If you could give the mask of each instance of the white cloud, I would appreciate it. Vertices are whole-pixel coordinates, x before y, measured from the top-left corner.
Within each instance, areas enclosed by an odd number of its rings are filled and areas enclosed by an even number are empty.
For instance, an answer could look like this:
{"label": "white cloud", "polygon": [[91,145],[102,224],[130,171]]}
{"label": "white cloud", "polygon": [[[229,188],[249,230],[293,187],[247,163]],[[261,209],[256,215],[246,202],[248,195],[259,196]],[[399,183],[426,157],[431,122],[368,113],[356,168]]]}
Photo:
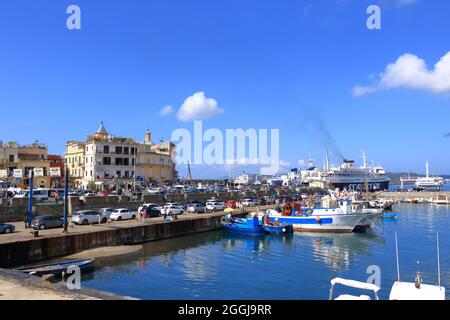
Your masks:
{"label": "white cloud", "polygon": [[178,119],[185,122],[193,120],[200,120],[210,118],[224,114],[224,109],[219,108],[217,101],[211,98],[207,98],[204,92],[198,92],[193,95],[187,98],[184,102],[180,108],[178,112]]}
{"label": "white cloud", "polygon": [[173,107],[170,105],[168,105],[164,107],[160,110],[160,115],[162,116],[166,116],[172,113],[173,111]]}
{"label": "white cloud", "polygon": [[299,159],[298,164],[300,167],[304,167],[306,165],[306,161],[304,160],[300,160]]}
{"label": "white cloud", "polygon": [[292,165],[288,162],[283,160],[280,160],[279,163],[280,167],[285,167],[283,168],[289,167]]}
{"label": "white cloud", "polygon": [[359,97],[375,91],[376,91],[376,88],[367,86],[357,86],[353,88],[353,94],[355,97]]}
{"label": "white cloud", "polygon": [[353,95],[357,97],[382,89],[407,88],[417,90],[427,91],[436,94],[450,93],[450,51],[437,62],[432,70],[428,69],[425,61],[415,55],[407,53],[399,57],[396,62],[388,65],[383,73],[381,73],[377,84],[373,86],[356,86],[353,90]]}

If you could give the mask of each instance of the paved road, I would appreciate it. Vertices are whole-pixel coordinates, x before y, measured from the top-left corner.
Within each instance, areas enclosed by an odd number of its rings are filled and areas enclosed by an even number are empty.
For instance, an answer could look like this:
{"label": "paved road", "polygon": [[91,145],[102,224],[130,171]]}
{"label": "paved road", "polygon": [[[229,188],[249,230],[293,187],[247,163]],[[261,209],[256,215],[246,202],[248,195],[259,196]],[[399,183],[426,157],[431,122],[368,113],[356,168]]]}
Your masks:
{"label": "paved road", "polygon": [[[144,224],[165,223],[171,223],[169,222],[165,222],[161,216],[157,218],[151,218],[144,221],[133,220],[131,221],[116,221],[105,224],[99,224],[84,226],[70,225],[68,230],[69,234],[77,234],[101,231],[104,230],[108,230],[120,228],[127,228]],[[9,224],[16,226],[16,231],[11,234],[0,234],[0,244],[13,242],[26,241],[33,239],[30,229],[26,229],[23,222],[14,222]],[[177,216],[179,220],[196,219],[204,217],[222,216],[225,215],[224,211],[218,211],[218,212],[202,214],[185,214]],[[51,229],[39,231],[39,237],[45,237],[49,238],[54,237],[59,237],[62,233],[62,228]],[[245,208],[245,211],[249,212],[256,211],[256,207],[251,208]],[[259,210],[266,210],[272,206],[260,206]]]}

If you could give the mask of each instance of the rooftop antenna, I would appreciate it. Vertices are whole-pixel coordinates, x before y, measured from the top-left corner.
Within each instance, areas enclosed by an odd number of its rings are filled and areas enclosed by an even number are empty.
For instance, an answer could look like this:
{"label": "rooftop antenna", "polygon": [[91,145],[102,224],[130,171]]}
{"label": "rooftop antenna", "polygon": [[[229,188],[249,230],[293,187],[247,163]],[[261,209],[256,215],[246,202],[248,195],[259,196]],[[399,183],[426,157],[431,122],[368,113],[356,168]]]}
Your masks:
{"label": "rooftop antenna", "polygon": [[398,282],[400,282],[400,273],[399,260],[398,243],[397,232],[395,232],[395,236],[396,252],[396,258],[397,268],[397,272]]}

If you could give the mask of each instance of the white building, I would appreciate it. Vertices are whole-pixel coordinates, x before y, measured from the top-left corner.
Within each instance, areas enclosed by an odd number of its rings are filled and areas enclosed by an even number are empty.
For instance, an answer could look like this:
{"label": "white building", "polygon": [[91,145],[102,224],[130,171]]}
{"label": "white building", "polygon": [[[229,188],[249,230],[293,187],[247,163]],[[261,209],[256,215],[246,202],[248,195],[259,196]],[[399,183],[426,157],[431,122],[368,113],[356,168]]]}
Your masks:
{"label": "white building", "polygon": [[98,185],[110,184],[131,185],[134,183],[134,176],[136,168],[137,147],[137,143],[134,139],[118,137],[115,137],[109,134],[102,123],[100,127],[94,135],[89,136],[85,148],[85,155],[84,176],[82,182],[83,187],[86,187],[89,183],[94,182]]}

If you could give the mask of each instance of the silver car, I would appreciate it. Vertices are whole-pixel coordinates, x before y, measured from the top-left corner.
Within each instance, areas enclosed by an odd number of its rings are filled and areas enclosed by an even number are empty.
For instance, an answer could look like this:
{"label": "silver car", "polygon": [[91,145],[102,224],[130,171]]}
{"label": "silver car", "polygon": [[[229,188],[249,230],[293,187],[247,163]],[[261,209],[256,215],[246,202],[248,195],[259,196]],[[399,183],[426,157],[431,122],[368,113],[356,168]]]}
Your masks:
{"label": "silver car", "polygon": [[190,213],[206,213],[206,205],[205,205],[201,203],[194,203],[187,205],[187,212]]}
{"label": "silver car", "polygon": [[106,223],[108,219],[109,218],[102,217],[98,211],[90,210],[82,210],[84,211],[79,211],[75,213],[72,217],[71,222],[80,225],[84,225],[102,223]]}

